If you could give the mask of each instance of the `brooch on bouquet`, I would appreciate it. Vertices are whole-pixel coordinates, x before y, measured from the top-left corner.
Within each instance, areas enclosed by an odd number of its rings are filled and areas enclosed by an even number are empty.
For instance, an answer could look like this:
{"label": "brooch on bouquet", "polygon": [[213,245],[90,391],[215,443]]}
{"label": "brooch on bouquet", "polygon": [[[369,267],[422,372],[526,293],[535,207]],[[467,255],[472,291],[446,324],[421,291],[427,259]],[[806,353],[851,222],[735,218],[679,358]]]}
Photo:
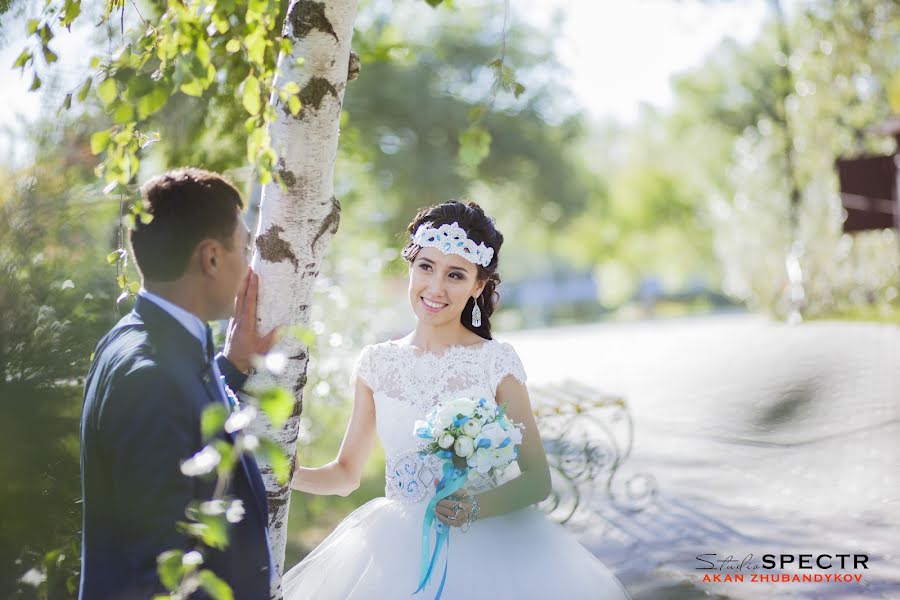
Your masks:
{"label": "brooch on bouquet", "polygon": [[[461,489],[472,471],[487,477],[499,476],[517,457],[524,426],[513,422],[508,418],[504,407],[491,400],[459,397],[440,404],[427,415],[426,419],[416,421],[413,434],[428,443],[419,451],[423,458],[434,456],[442,461],[442,477],[437,484],[435,495],[430,502],[423,521],[423,543],[419,585],[416,594],[428,584],[442,548],[447,547],[443,575],[435,600],[441,597],[448,570],[450,527],[435,519],[435,508],[438,503]],[[432,529],[436,535],[433,549],[430,553]]]}

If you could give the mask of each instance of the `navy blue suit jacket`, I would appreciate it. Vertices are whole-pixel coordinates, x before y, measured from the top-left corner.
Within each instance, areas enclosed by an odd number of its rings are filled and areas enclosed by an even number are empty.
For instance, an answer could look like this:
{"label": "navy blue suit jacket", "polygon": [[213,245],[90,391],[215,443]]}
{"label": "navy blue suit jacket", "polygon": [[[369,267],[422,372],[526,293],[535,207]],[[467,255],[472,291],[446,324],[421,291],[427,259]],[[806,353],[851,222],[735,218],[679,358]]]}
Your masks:
{"label": "navy blue suit jacket", "polygon": [[[216,481],[182,475],[179,464],[203,448],[199,419],[204,408],[223,399],[202,343],[160,307],[139,296],[133,309],[98,344],[86,383],[81,425],[81,457],[83,513],[80,600],[92,600],[149,598],[163,590],[158,579],[156,558],[167,549],[193,549],[193,541],[176,529],[176,521],[186,521],[185,508],[191,500],[210,500]],[[223,551],[204,549],[204,565],[230,584],[237,600],[269,599],[269,551],[266,532],[268,514],[265,488],[255,461],[246,454],[235,468],[229,495],[244,502],[245,517],[229,529],[229,546]],[[246,378],[221,356],[217,360],[231,388],[239,389]]]}

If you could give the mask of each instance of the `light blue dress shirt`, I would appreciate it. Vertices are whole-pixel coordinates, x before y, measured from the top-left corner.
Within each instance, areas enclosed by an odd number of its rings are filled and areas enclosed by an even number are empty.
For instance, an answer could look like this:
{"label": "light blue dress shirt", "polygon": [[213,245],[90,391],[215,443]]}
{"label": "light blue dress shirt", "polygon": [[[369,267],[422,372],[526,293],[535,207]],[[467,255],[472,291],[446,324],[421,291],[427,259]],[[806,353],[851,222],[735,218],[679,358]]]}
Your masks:
{"label": "light blue dress shirt", "polygon": [[[205,353],[209,354],[213,349],[207,348],[206,324],[197,316],[175,304],[141,287],[138,295],[152,302],[171,316],[189,332],[200,341]],[[215,359],[212,363],[213,374],[217,382],[221,400],[231,412],[234,407],[225,390],[223,377]]]}

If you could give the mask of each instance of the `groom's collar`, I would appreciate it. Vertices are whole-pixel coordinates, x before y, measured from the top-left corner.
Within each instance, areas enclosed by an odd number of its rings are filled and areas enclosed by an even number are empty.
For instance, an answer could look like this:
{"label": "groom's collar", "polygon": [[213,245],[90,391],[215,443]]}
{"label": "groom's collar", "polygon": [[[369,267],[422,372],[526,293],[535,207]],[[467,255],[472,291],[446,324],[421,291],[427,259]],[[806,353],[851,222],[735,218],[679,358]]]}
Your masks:
{"label": "groom's collar", "polygon": [[[192,325],[187,325],[149,295],[139,293],[133,308],[133,312],[147,327],[153,338],[164,345],[167,351],[183,355],[188,352],[195,356],[199,364],[205,364],[207,360],[204,342],[206,338],[205,331],[206,325],[196,317],[186,313],[198,321]],[[197,323],[202,329],[196,327]]]}
{"label": "groom's collar", "polygon": [[138,297],[148,300],[164,311],[178,322],[182,327],[199,341],[203,347],[204,351],[207,351],[207,327],[209,326],[198,317],[192,313],[158,295],[151,292],[142,287],[138,293]]}

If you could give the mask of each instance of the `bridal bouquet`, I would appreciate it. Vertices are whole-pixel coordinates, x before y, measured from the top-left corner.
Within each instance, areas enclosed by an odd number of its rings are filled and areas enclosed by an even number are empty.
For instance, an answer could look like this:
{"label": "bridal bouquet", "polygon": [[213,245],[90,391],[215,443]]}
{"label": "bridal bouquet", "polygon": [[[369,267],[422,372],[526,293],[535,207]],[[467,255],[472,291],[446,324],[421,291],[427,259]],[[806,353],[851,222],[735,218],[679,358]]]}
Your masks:
{"label": "bridal bouquet", "polygon": [[518,457],[518,447],[521,443],[523,426],[510,421],[503,407],[491,400],[460,397],[434,408],[424,420],[416,421],[414,434],[419,438],[430,442],[421,450],[422,454],[433,454],[451,463],[456,468],[465,471],[472,469],[483,475],[499,474]]}
{"label": "bridal bouquet", "polygon": [[[416,593],[424,589],[430,578],[442,546],[449,546],[449,528],[442,522],[436,521],[434,512],[437,504],[463,487],[471,471],[490,477],[501,474],[518,456],[518,448],[522,441],[523,425],[513,422],[507,417],[505,409],[492,400],[459,397],[441,404],[431,411],[424,420],[416,421],[413,434],[427,444],[419,451],[423,456],[431,454],[443,461],[443,475],[436,487],[436,493],[430,502],[423,523],[423,544],[420,583]],[[441,596],[447,573],[447,562],[436,598],[438,600]],[[432,526],[437,533],[433,551],[429,559]]]}

